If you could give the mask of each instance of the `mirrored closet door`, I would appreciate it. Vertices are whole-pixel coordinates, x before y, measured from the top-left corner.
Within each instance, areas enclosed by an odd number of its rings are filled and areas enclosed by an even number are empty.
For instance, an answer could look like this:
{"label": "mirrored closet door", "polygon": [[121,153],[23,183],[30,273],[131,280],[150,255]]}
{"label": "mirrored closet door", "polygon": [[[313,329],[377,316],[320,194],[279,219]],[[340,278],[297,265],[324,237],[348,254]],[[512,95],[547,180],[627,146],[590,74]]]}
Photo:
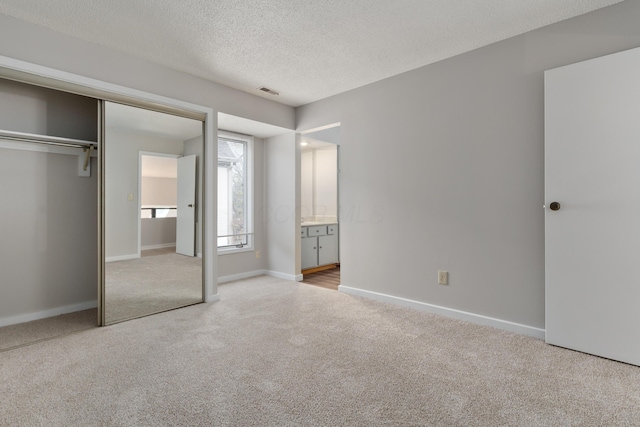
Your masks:
{"label": "mirrored closet door", "polygon": [[202,224],[203,157],[204,151],[202,121],[105,101],[102,104],[102,213],[103,217],[102,268],[103,283],[101,295],[102,323],[106,325],[198,303],[203,301]]}

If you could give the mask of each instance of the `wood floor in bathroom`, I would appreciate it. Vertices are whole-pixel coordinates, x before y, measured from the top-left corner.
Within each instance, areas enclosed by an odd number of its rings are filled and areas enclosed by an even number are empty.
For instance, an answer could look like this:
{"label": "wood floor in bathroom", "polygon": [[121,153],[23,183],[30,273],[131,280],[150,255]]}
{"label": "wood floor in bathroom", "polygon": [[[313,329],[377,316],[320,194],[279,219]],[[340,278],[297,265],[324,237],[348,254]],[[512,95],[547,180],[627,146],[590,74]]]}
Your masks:
{"label": "wood floor in bathroom", "polygon": [[340,267],[339,266],[331,269],[309,274],[304,274],[302,282],[308,284],[334,290],[338,290],[338,287],[340,283]]}

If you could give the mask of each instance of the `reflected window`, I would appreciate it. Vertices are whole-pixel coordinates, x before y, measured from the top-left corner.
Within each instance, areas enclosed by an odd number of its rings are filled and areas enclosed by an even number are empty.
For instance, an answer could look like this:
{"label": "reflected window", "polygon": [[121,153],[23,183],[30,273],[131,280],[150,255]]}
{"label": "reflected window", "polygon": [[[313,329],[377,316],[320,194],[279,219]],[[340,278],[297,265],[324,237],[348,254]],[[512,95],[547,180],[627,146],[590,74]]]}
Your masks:
{"label": "reflected window", "polygon": [[174,207],[151,207],[147,206],[141,208],[141,219],[158,218],[175,218],[177,215],[177,207],[173,206]]}

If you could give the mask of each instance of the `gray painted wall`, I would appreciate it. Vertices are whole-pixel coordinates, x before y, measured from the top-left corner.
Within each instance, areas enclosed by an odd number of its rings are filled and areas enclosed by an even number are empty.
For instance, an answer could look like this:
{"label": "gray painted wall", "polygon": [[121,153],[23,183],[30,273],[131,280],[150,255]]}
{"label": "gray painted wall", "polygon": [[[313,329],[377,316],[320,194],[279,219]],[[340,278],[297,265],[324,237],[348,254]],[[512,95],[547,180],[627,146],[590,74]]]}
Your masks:
{"label": "gray painted wall", "polygon": [[[94,173],[90,178],[78,177],[78,161],[76,155],[57,154],[0,148],[0,199],[2,203],[0,231],[0,326],[11,318],[68,306],[95,303],[97,296],[97,222],[97,181]],[[92,158],[92,170],[96,170],[96,161]],[[61,313],[50,311],[50,316]]]}
{"label": "gray painted wall", "polygon": [[163,245],[175,245],[176,241],[176,220],[175,216],[170,218],[145,218],[141,220],[141,246],[143,250],[148,247],[151,247]]}
{"label": "gray painted wall", "polygon": [[265,207],[264,216],[266,224],[267,254],[267,265],[270,270],[286,274],[292,277],[300,273],[299,235],[300,225],[300,202],[297,198],[300,191],[300,156],[299,135],[293,134],[286,134],[265,139],[264,167],[265,191]]}
{"label": "gray painted wall", "polygon": [[0,78],[0,129],[12,131],[93,141],[97,141],[98,132],[97,127],[97,100],[86,97],[35,86]]}
{"label": "gray painted wall", "polygon": [[317,141],[321,141],[329,143],[336,145],[340,145],[340,126],[335,126],[329,128],[303,134],[303,138],[309,138],[313,139]]}
{"label": "gray painted wall", "polygon": [[[544,299],[543,144],[544,140],[543,99],[544,70],[640,46],[640,1],[628,1],[566,21],[302,107],[297,110],[297,130],[302,131],[341,121],[340,179],[341,227],[341,276],[344,285],[484,315],[544,329]],[[449,286],[436,285],[436,270],[449,270]]]}

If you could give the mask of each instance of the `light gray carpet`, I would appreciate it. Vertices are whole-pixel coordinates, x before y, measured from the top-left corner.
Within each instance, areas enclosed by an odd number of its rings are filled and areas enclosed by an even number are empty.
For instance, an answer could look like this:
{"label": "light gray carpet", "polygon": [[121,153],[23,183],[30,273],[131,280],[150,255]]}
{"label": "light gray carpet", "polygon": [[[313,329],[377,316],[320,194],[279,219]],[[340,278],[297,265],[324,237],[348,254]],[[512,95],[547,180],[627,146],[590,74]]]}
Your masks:
{"label": "light gray carpet", "polygon": [[202,259],[194,257],[189,257],[174,253],[161,255],[149,256],[131,260],[119,261],[106,263],[105,270],[105,314],[106,322],[110,323],[184,306],[202,301]]}
{"label": "light gray carpet", "polygon": [[97,309],[90,309],[33,321],[19,324],[2,327],[0,329],[0,351],[5,351],[9,349],[53,338],[83,330],[97,327]]}
{"label": "light gray carpet", "polygon": [[546,345],[541,340],[376,302],[317,287],[265,277],[220,285],[221,302],[194,306],[66,336],[0,354],[0,425],[86,426],[171,425],[194,426],[504,426],[628,426],[640,424],[640,368]]}

